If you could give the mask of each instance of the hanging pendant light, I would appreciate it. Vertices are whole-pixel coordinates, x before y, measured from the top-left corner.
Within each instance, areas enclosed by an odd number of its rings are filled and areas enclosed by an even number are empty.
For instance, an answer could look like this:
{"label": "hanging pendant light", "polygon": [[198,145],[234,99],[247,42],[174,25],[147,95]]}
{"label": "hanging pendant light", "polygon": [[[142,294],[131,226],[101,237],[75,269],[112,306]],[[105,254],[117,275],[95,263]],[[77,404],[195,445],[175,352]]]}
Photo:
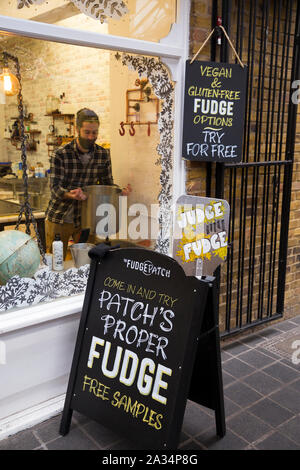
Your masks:
{"label": "hanging pendant light", "polygon": [[2,88],[6,96],[12,96],[17,95],[20,89],[20,84],[18,79],[15,75],[11,73],[8,67],[3,67],[3,70],[1,75],[0,76],[0,81],[2,84]]}

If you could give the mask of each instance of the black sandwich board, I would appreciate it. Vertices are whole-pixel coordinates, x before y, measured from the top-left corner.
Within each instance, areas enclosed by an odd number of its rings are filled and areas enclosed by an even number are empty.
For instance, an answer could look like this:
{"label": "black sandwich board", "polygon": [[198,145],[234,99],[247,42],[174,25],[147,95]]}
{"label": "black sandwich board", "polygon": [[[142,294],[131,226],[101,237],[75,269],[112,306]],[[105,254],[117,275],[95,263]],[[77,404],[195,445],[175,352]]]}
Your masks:
{"label": "black sandwich board", "polygon": [[217,163],[237,163],[241,161],[242,155],[242,149],[246,95],[247,67],[242,67],[238,64],[195,61],[191,63],[188,59],[186,65],[183,129],[182,156],[187,160],[216,162]]}
{"label": "black sandwich board", "polygon": [[[199,345],[201,336],[217,332],[213,310],[206,310],[207,298],[211,297],[210,283],[186,276],[180,265],[170,257],[140,248],[111,249],[100,245],[90,251],[92,261],[75,349],[60,430],[62,436],[69,432],[73,409],[141,445],[145,449],[177,449],[187,399],[190,393],[200,402],[204,400],[205,404],[216,411],[217,432],[221,436],[225,434],[225,423],[219,347],[218,338],[209,339],[211,347],[210,357],[205,353]],[[209,370],[195,371],[194,362]],[[210,317],[204,321],[204,313]],[[203,325],[209,329],[203,332]]]}

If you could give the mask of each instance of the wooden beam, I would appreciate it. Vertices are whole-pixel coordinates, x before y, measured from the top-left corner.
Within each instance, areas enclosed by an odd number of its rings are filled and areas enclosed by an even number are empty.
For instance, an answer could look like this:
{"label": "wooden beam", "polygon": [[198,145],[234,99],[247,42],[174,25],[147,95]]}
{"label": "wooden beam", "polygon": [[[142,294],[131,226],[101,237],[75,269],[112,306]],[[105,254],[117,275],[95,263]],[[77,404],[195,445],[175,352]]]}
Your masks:
{"label": "wooden beam", "polygon": [[81,13],[79,9],[71,2],[68,2],[68,3],[64,5],[50,10],[46,12],[39,15],[36,15],[30,19],[38,22],[42,22],[50,24],[54,24],[65,19],[72,17]]}

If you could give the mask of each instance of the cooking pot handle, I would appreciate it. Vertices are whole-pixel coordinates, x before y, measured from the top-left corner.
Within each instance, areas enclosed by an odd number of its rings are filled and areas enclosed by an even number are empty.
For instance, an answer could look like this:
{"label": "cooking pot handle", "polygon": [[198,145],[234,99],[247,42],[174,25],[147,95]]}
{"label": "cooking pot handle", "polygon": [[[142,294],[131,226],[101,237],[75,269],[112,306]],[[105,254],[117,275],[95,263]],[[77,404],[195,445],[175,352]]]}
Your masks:
{"label": "cooking pot handle", "polygon": [[[120,189],[122,188],[118,187],[120,186],[114,183],[113,183],[108,186],[113,186],[119,188]],[[100,186],[101,186],[100,181],[99,183],[99,179],[96,184]],[[82,189],[85,191],[86,189],[87,188]]]}

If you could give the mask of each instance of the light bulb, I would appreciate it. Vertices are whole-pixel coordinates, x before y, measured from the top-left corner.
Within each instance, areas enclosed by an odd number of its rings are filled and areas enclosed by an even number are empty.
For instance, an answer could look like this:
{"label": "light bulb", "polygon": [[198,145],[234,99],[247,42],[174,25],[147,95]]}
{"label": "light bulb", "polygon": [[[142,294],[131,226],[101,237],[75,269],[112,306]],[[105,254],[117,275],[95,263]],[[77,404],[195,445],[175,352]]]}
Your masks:
{"label": "light bulb", "polygon": [[12,96],[18,94],[18,93],[20,89],[20,85],[19,81],[16,76],[9,71],[9,68],[5,67],[4,66],[2,74],[0,75],[0,79],[3,83],[3,85],[4,93],[8,96]]}

